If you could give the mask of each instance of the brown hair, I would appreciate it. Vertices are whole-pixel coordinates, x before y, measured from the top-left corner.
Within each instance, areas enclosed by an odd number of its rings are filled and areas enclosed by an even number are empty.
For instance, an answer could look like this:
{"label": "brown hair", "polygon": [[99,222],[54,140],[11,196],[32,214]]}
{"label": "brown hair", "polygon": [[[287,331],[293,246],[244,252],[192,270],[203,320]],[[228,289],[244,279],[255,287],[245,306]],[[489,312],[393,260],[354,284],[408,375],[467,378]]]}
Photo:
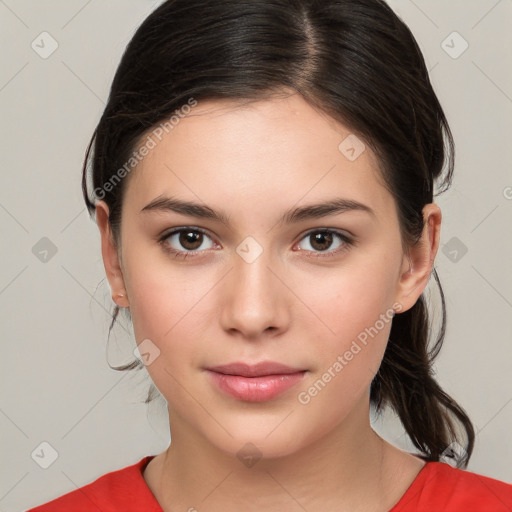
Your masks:
{"label": "brown hair", "polygon": [[[424,225],[422,211],[424,205],[433,202],[435,181],[441,194],[451,185],[454,162],[454,143],[445,115],[432,87],[421,51],[409,29],[383,0],[168,0],[159,6],[140,26],[127,46],[115,75],[106,107],[88,146],[83,167],[82,185],[84,198],[90,214],[95,212],[95,199],[105,199],[110,211],[109,220],[115,241],[119,242],[119,229],[126,178],[114,183],[115,174],[125,166],[148,131],[166,120],[190,100],[218,99],[261,100],[277,94],[284,89],[296,90],[313,106],[346,125],[375,152],[380,161],[382,176],[397,205],[403,247],[406,251],[420,239]],[[397,413],[408,435],[425,460],[437,461],[453,440],[461,441],[465,448],[457,463],[457,467],[466,467],[472,452],[475,434],[472,424],[464,410],[442,390],[433,375],[433,363],[445,337],[446,311],[444,296],[435,268],[432,273],[439,287],[442,304],[441,328],[433,346],[429,348],[429,316],[423,293],[412,308],[394,317],[387,347],[381,366],[371,385],[370,399],[377,411],[388,405]],[[87,170],[91,156],[93,196],[89,195]],[[114,369],[125,370],[144,367],[139,360]],[[116,306],[110,330],[120,310]],[[153,400],[153,385],[145,402]],[[460,426],[467,440],[461,440]]]}

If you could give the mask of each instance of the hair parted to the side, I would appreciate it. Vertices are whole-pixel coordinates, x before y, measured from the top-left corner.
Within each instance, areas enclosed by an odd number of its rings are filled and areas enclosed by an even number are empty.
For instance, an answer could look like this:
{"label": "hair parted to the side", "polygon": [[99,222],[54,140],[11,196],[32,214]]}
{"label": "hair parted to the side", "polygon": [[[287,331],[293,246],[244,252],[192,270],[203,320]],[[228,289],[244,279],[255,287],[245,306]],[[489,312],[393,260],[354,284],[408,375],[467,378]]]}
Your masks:
{"label": "hair parted to the side", "polygon": [[[407,250],[418,241],[424,226],[422,211],[424,205],[433,202],[435,181],[440,194],[450,187],[454,164],[454,143],[445,115],[432,87],[421,51],[409,29],[383,0],[168,0],[159,6],[141,25],[126,48],[114,78],[107,104],[86,151],[82,180],[83,195],[90,214],[94,213],[96,199],[102,199],[109,205],[109,220],[116,244],[120,243],[120,224],[123,195],[129,175],[113,184],[112,178],[129,160],[151,129],[168,119],[192,98],[196,101],[227,98],[242,102],[271,98],[288,90],[298,92],[314,107],[347,126],[377,154],[383,180],[397,204],[403,248]],[[444,340],[446,321],[445,300],[435,268],[433,274],[442,296],[442,325],[434,345],[429,349],[429,316],[423,294],[410,310],[395,315],[382,364],[371,385],[370,399],[378,411],[388,405],[397,413],[408,435],[425,460],[438,461],[446,448],[455,440],[465,448],[457,467],[466,468],[473,449],[475,433],[471,421],[463,409],[443,391],[434,378],[433,363]],[[129,364],[113,368],[120,370],[142,368],[144,364],[136,360]],[[88,190],[88,168],[91,157],[93,195]],[[152,384],[146,403],[153,398],[155,389]],[[119,312],[116,306],[110,330]]]}

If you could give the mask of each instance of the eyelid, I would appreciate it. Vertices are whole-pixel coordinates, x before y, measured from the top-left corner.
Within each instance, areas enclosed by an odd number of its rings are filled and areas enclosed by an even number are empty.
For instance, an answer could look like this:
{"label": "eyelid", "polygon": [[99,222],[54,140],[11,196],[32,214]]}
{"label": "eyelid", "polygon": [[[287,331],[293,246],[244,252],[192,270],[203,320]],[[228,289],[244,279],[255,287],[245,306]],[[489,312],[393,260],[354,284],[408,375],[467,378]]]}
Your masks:
{"label": "eyelid", "polygon": [[308,230],[301,235],[300,236],[299,240],[301,240],[307,236],[313,233],[320,232],[328,232],[336,234],[342,237],[346,237],[348,239],[355,241],[357,237],[349,231],[345,229],[335,228],[322,227],[318,228],[313,228]]}

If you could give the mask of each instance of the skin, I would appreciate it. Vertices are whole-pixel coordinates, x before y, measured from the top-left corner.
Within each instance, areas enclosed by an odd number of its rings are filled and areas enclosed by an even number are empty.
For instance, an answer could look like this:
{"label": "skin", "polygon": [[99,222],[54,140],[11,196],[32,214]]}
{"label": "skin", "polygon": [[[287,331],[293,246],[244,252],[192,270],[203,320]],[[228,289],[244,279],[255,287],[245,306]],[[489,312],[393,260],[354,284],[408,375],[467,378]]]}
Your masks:
{"label": "skin", "polygon": [[[353,340],[396,303],[402,313],[414,305],[428,282],[439,243],[441,211],[435,203],[424,206],[425,228],[421,239],[406,256],[402,249],[394,197],[382,186],[376,157],[368,147],[352,162],[337,147],[352,132],[309,105],[298,93],[241,106],[230,100],[200,102],[143,160],[127,179],[121,222],[121,246],[115,246],[108,222],[108,206],[102,201],[96,205],[106,276],[119,306],[130,308],[137,344],[148,338],[161,352],[146,368],[168,404],[172,441],[167,450],[150,461],[143,476],[164,511],[188,510],[209,511],[259,510],[316,511],[322,510],[387,512],[400,499],[425,463],[420,459],[402,451],[380,438],[369,424],[369,386],[382,360],[392,322],[388,322],[308,404],[299,403],[298,393],[309,389],[350,346]],[[211,383],[203,367],[239,361],[257,362],[269,360],[308,370],[301,384],[268,402],[250,403],[225,395]],[[351,211],[287,225],[277,222],[285,210],[338,197],[356,200],[374,209],[375,217],[363,211]],[[232,226],[170,212],[141,212],[145,205],[163,194],[225,210]],[[201,227],[209,234],[199,239],[197,255],[178,260],[167,253],[158,241],[171,227]],[[323,251],[308,231],[328,228],[356,236],[358,243],[331,257],[316,257],[344,246],[336,234]],[[247,236],[252,236],[264,251],[249,264],[235,250]],[[241,462],[236,453],[250,441],[263,457],[250,468]],[[184,253],[193,246],[180,243],[179,234],[167,239],[168,245]]]}

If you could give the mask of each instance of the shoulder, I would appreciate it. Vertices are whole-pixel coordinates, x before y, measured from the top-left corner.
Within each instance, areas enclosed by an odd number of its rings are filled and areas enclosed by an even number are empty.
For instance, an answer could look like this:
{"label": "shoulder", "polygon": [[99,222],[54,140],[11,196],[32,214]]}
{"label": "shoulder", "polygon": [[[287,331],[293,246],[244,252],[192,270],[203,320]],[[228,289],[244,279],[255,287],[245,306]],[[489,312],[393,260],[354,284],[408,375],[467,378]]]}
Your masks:
{"label": "shoulder", "polygon": [[149,512],[158,512],[162,511],[153,495],[145,483],[142,473],[145,467],[154,456],[146,456],[133,465],[104,474],[92,482],[51,501],[28,510],[26,512],[81,512],[91,511],[114,512],[122,511],[126,512],[143,510]]}
{"label": "shoulder", "polygon": [[512,508],[512,485],[495,479],[468,471],[455,468],[446,463],[438,462],[430,462],[425,465],[407,491],[401,499],[390,512],[405,512],[412,511],[419,512],[437,510],[448,512],[470,511],[475,512],[510,512]]}

